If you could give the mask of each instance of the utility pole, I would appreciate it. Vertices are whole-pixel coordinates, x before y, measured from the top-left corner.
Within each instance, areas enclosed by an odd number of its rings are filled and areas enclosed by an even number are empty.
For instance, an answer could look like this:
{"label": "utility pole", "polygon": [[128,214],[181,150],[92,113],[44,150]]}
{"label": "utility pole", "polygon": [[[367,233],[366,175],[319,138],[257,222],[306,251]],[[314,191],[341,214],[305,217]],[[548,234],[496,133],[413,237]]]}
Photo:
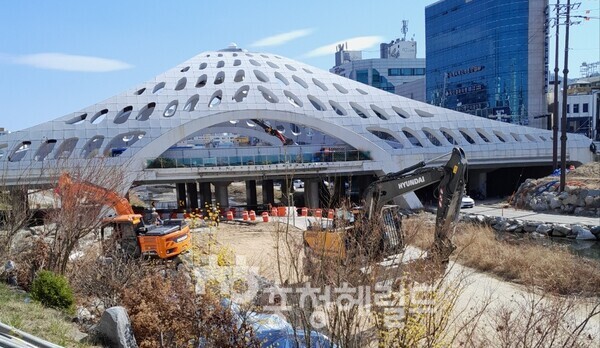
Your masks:
{"label": "utility pole", "polygon": [[566,148],[567,136],[566,132],[567,116],[567,98],[568,82],[567,84],[568,76],[568,59],[569,39],[570,17],[570,9],[571,7],[570,0],[567,0],[566,19],[565,46],[564,68],[563,71],[563,92],[561,126],[561,162],[560,185],[560,192],[564,192],[566,180]]}
{"label": "utility pole", "polygon": [[560,10],[560,0],[557,0],[556,5],[556,19],[555,23],[556,29],[555,42],[556,40],[555,49],[555,57],[554,80],[554,102],[552,123],[553,137],[553,170],[556,170],[558,167],[557,159],[558,155],[558,128],[559,118],[558,114],[559,110],[558,101],[558,95],[559,89],[558,89],[559,55],[559,32]]}

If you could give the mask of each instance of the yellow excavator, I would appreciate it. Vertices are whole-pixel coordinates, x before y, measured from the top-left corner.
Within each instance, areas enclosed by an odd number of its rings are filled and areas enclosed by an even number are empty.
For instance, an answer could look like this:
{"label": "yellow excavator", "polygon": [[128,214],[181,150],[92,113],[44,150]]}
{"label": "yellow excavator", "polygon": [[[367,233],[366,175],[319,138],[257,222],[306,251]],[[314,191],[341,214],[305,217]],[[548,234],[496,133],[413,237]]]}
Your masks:
{"label": "yellow excavator", "polygon": [[[454,248],[449,238],[450,226],[457,218],[465,188],[467,169],[467,161],[464,151],[456,146],[450,154],[450,158],[446,164],[439,167],[426,167],[427,164],[448,155],[448,154],[435,158],[427,162],[423,161],[400,171],[383,176],[368,186],[363,197],[363,207],[355,214],[350,214],[354,222],[344,228],[314,228],[304,232],[305,270],[313,269],[312,262],[325,258],[342,259],[355,256],[349,253],[358,250],[368,251],[380,259],[399,253],[404,247],[401,225],[402,215],[398,206],[386,204],[398,196],[438,183],[438,203],[435,230],[435,239],[432,252],[443,261],[447,261]],[[372,218],[378,218],[377,223],[357,228],[356,224],[373,222]],[[362,244],[366,241],[372,244],[368,246]],[[344,221],[351,220],[345,217]]]}
{"label": "yellow excavator", "polygon": [[145,225],[141,214],[135,214],[127,199],[108,189],[85,181],[73,180],[68,173],[63,173],[59,179],[56,191],[60,196],[62,209],[73,209],[75,204],[79,204],[82,200],[111,207],[117,215],[104,219],[101,229],[102,240],[108,228],[112,230],[112,237],[126,254],[133,256],[145,255],[158,257],[162,259],[169,259],[173,258],[190,249],[191,243],[190,228],[184,220],[167,220],[161,225]]}

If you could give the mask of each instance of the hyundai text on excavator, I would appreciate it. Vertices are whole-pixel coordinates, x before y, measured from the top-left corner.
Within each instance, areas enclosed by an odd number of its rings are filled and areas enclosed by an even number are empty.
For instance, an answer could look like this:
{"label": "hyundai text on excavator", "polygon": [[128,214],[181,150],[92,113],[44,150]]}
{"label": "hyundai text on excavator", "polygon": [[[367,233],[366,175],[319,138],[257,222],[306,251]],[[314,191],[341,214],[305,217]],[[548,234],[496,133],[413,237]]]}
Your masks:
{"label": "hyundai text on excavator", "polygon": [[[359,234],[372,233],[376,238],[374,245],[378,260],[399,253],[404,248],[401,224],[401,214],[398,205],[385,205],[398,196],[438,183],[438,203],[435,227],[435,239],[432,251],[432,256],[443,262],[447,261],[454,248],[449,238],[451,225],[457,218],[465,188],[467,168],[467,161],[464,151],[457,147],[452,150],[450,158],[446,164],[439,167],[424,167],[429,163],[447,155],[440,156],[427,162],[423,161],[400,171],[383,176],[368,186],[363,196],[363,206],[358,213],[353,225],[343,228],[324,229],[320,228],[307,230],[304,235],[305,259],[305,270],[311,267],[312,261],[325,258],[342,259],[353,257],[356,249],[367,250],[372,250],[373,246],[357,245],[366,239]],[[356,225],[364,222],[372,222],[373,218],[378,218],[377,223],[371,224],[369,228],[358,229]],[[368,230],[374,226],[374,230]]]}
{"label": "hyundai text on excavator", "polygon": [[72,209],[74,204],[81,200],[92,203],[105,205],[113,209],[117,215],[104,219],[101,228],[101,234],[104,239],[105,229],[111,228],[113,232],[111,236],[125,253],[132,256],[146,255],[151,256],[157,256],[162,259],[171,259],[188,250],[191,245],[191,236],[189,226],[182,220],[166,220],[163,225],[158,226],[152,225],[145,226],[141,214],[135,214],[127,199],[113,191],[91,183],[72,179],[69,174],[64,173],[60,176],[56,190],[61,198],[62,209]]}

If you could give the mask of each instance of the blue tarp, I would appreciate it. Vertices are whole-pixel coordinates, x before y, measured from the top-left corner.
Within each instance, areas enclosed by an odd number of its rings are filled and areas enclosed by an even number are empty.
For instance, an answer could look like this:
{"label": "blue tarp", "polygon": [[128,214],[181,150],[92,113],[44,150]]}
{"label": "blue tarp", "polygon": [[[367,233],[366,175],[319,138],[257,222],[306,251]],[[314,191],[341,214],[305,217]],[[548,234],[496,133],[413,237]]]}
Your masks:
{"label": "blue tarp", "polygon": [[[335,348],[336,346],[330,342],[327,336],[315,331],[311,331],[309,337],[304,330],[293,328],[290,323],[278,316],[273,314],[264,314],[253,312],[248,312],[243,315],[245,318],[243,319],[238,305],[227,300],[223,300],[222,305],[230,307],[240,324],[245,319],[246,323],[251,325],[257,337],[261,343],[261,347],[266,348],[276,347],[279,348]],[[310,346],[306,343],[308,339],[310,343]]]}

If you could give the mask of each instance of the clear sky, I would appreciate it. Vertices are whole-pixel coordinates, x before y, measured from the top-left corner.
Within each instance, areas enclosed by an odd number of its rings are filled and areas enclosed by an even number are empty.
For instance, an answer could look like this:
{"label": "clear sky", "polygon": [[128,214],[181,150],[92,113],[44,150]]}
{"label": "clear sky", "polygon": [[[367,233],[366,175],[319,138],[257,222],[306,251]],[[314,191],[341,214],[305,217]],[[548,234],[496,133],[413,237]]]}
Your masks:
{"label": "clear sky", "polygon": [[[249,0],[210,1],[196,0],[165,1],[117,0],[87,1],[79,0],[8,0],[0,2],[0,126],[14,132],[74,112],[131,88],[204,51],[221,49],[233,42],[246,49],[282,55],[327,70],[334,65],[335,42],[348,41],[350,49],[363,49],[364,58],[379,57],[378,44],[401,36],[402,18],[409,21],[408,39],[413,37],[418,43],[418,57],[425,57],[425,30],[424,7],[436,1],[394,0],[303,0],[299,1]],[[570,78],[578,76],[580,63],[600,61],[600,41],[599,0],[580,0],[582,4],[576,14],[583,15],[588,8],[593,19],[571,28]]]}

